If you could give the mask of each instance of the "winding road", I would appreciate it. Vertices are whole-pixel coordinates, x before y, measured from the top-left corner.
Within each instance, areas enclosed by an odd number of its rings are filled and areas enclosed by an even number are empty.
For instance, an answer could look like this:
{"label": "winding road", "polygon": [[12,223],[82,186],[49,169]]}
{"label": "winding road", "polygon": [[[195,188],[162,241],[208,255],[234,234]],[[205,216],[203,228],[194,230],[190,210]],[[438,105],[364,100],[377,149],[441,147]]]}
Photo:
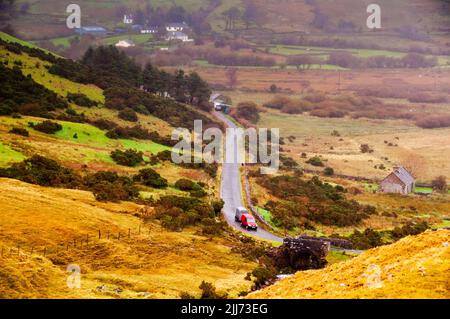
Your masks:
{"label": "winding road", "polygon": [[[256,231],[250,231],[241,227],[240,223],[239,223],[234,220],[236,207],[242,207],[244,206],[242,198],[242,187],[240,169],[240,164],[235,161],[235,163],[225,163],[222,165],[221,188],[221,197],[224,201],[224,205],[223,212],[225,219],[230,226],[242,232],[256,237],[265,240],[277,242],[282,242],[283,238],[277,236],[261,228]],[[213,113],[215,117],[224,123],[228,128],[237,128],[236,124],[224,115],[223,113],[214,111]],[[359,250],[336,248],[338,247],[331,247],[331,250],[356,254],[360,254],[364,251]],[[237,148],[237,144],[235,140],[233,143],[227,143],[225,147],[232,147]]]}
{"label": "winding road", "polygon": [[[221,188],[221,197],[224,201],[224,206],[223,210],[224,216],[228,224],[234,228],[240,231],[259,238],[263,239],[282,243],[283,239],[261,228],[256,231],[249,231],[241,227],[240,223],[235,221],[235,213],[236,207],[244,206],[242,198],[242,188],[240,170],[240,164],[236,162],[237,163],[225,163],[222,165]],[[222,113],[214,112],[214,114],[220,121],[224,122],[227,127],[232,128],[237,128],[236,124],[229,119]],[[237,148],[236,142],[234,141],[226,145],[226,147],[232,147]]]}

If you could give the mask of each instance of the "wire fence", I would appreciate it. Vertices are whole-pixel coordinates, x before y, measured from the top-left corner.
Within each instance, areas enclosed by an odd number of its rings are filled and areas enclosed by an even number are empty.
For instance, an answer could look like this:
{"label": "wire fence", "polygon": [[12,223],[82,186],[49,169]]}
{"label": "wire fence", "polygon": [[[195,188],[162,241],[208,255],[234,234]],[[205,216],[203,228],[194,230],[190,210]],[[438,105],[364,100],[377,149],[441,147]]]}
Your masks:
{"label": "wire fence", "polygon": [[[66,253],[72,250],[80,250],[92,248],[96,244],[103,242],[114,240],[120,241],[124,241],[144,235],[147,233],[146,229],[139,225],[137,229],[119,230],[121,231],[103,230],[99,229],[96,231],[72,238],[72,239],[63,241],[55,245],[26,245],[18,244],[14,246],[2,246],[0,252],[0,258],[5,258],[17,256],[24,257],[31,257],[35,255],[39,255],[44,257],[48,257]],[[151,229],[148,229],[148,235],[151,233]]]}

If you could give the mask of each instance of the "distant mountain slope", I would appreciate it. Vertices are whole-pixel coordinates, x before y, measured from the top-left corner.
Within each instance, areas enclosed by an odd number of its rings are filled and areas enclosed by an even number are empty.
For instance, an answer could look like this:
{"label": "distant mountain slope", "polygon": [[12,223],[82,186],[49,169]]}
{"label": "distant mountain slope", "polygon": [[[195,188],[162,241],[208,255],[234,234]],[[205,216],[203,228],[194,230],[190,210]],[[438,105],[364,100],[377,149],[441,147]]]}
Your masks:
{"label": "distant mountain slope", "polygon": [[[252,25],[254,29],[262,28],[277,32],[297,32],[301,31],[316,33],[332,31],[350,27],[352,32],[364,32],[370,34],[371,30],[366,28],[366,20],[369,15],[366,11],[368,5],[374,2],[370,0],[343,0],[337,1],[317,0],[222,0],[216,8],[210,12],[207,20],[215,31],[223,32],[225,27],[225,17],[223,13],[232,7],[240,8],[242,17],[247,3],[252,2],[259,8],[258,26]],[[407,25],[427,33],[450,27],[448,0],[380,0],[375,3],[380,5],[382,13],[382,32],[393,32],[397,28]],[[177,5],[181,6],[188,12],[194,12],[198,10],[207,8],[212,4],[212,0],[183,0],[165,1],[159,0],[143,1],[143,0],[104,2],[85,0],[78,2],[82,10],[83,25],[102,25],[111,29],[121,22],[118,12],[118,8],[125,8],[132,12],[138,9],[145,10],[147,2],[151,4],[153,8]],[[66,28],[64,21],[66,17],[66,4],[60,1],[53,0],[43,1],[20,1],[30,3],[29,15],[21,15],[12,23],[22,36],[32,39],[42,39],[44,35],[51,38],[74,33]],[[245,24],[242,20],[235,25],[239,29],[244,29]]]}
{"label": "distant mountain slope", "polygon": [[392,245],[372,249],[349,261],[332,265],[324,269],[299,272],[292,277],[284,279],[271,286],[249,295],[249,298],[446,298],[450,298],[450,246],[450,230],[440,230],[438,231],[428,231],[420,235],[407,237]]}

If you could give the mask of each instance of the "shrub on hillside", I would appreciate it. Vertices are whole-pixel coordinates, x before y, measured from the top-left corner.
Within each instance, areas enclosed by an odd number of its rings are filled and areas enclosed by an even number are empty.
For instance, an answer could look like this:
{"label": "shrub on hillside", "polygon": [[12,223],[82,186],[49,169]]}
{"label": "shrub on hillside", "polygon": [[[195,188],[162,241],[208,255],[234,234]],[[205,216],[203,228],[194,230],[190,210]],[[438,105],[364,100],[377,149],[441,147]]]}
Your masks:
{"label": "shrub on hillside", "polygon": [[154,170],[150,168],[146,168],[141,170],[140,170],[138,174],[133,177],[134,182],[135,181],[154,188],[164,188],[168,186],[168,184],[167,180]]}
{"label": "shrub on hillside", "polygon": [[437,176],[432,182],[432,186],[433,190],[439,192],[443,193],[447,193],[448,191],[448,189],[447,180],[445,176]]}
{"label": "shrub on hillside", "polygon": [[189,191],[194,190],[194,189],[199,187],[196,183],[188,179],[185,179],[183,178],[176,181],[175,186],[177,188],[180,190],[185,191]]}
{"label": "shrub on hillside", "polygon": [[311,158],[306,161],[306,163],[311,165],[314,166],[319,167],[323,167],[324,165],[324,164],[321,158],[317,156],[315,156]]}
{"label": "shrub on hillside", "polygon": [[376,247],[382,245],[382,239],[379,233],[373,230],[373,229],[368,228],[363,232],[361,232],[357,230],[353,231],[355,232],[349,236],[349,240],[353,243],[353,246],[357,249],[365,250],[368,249]]}
{"label": "shrub on hillside", "polygon": [[22,162],[14,164],[8,168],[4,168],[0,169],[0,177],[4,177],[16,179],[29,183],[44,186],[59,187],[74,188],[79,186],[83,183],[81,177],[72,170],[61,166],[58,162],[39,155],[33,155],[31,158],[27,159]]}
{"label": "shrub on hillside", "polygon": [[283,96],[279,95],[281,96],[276,96],[270,100],[271,101],[265,103],[263,106],[268,108],[279,109],[279,110],[283,108],[284,106],[288,105],[291,101],[291,99],[285,96]]}
{"label": "shrub on hillside", "polygon": [[275,224],[286,229],[291,229],[295,227],[311,228],[311,221],[326,225],[332,225],[340,227],[354,225],[366,218],[373,213],[373,210],[359,204],[355,201],[346,199],[343,194],[346,190],[341,187],[334,187],[329,184],[321,182],[318,177],[314,177],[310,180],[303,180],[300,176],[296,176],[280,175],[282,176],[270,177],[265,176],[258,178],[257,182],[269,191],[272,195],[277,197],[278,201],[271,201],[267,203],[266,208],[272,213]]}
{"label": "shrub on hillside", "polygon": [[124,120],[132,122],[136,122],[138,121],[138,117],[135,111],[129,108],[126,108],[126,109],[119,111],[118,117]]}
{"label": "shrub on hillside", "polygon": [[394,240],[398,240],[404,237],[412,235],[417,235],[429,229],[429,226],[427,222],[423,221],[421,222],[416,223],[412,222],[409,222],[401,227],[396,227],[391,231],[391,235]]}
{"label": "shrub on hillside", "polygon": [[83,107],[93,107],[98,105],[98,102],[92,100],[88,98],[85,94],[81,93],[68,93],[67,96],[68,101]]}
{"label": "shrub on hillside", "polygon": [[16,127],[12,128],[9,132],[9,133],[19,135],[26,137],[30,136],[29,135],[29,132],[25,129],[23,128]]}
{"label": "shrub on hillside", "polygon": [[217,217],[218,216],[219,216],[224,206],[224,202],[223,199],[218,199],[220,200],[213,200],[212,202],[212,206],[214,211]]}
{"label": "shrub on hillside", "polygon": [[24,76],[20,68],[16,67],[11,69],[0,63],[0,73],[2,76],[2,83],[0,86],[0,115],[9,115],[13,113],[18,113],[26,115],[49,118],[51,112],[59,108],[66,108],[68,105],[66,101],[62,99],[55,93],[49,90],[43,86],[35,82],[31,76]]}
{"label": "shrub on hillside", "polygon": [[234,110],[233,108],[232,115],[237,119],[244,119],[254,124],[258,122],[259,120],[259,110],[256,104],[252,102],[240,102]]}
{"label": "shrub on hillside", "polygon": [[330,167],[326,167],[324,170],[324,175],[327,176],[333,176],[334,174],[334,169]]}
{"label": "shrub on hillside", "polygon": [[125,201],[131,200],[137,197],[139,194],[138,190],[131,184],[125,184],[118,182],[111,183],[109,182],[103,181],[94,185],[91,189],[97,201],[108,201],[112,202]]}
{"label": "shrub on hillside", "polygon": [[143,162],[143,152],[131,149],[128,149],[124,151],[119,150],[115,150],[111,152],[111,157],[116,163],[120,165],[132,167],[136,166],[142,162]]}
{"label": "shrub on hillside", "polygon": [[102,130],[111,130],[117,127],[118,125],[114,122],[104,119],[96,119],[98,120],[90,121],[90,124]]}
{"label": "shrub on hillside", "polygon": [[205,219],[215,218],[215,213],[212,207],[199,199],[191,197],[175,196],[162,196],[157,202],[155,206],[155,218],[161,221],[162,226],[171,230],[182,230],[183,228],[201,223]]}
{"label": "shrub on hillside", "polygon": [[433,116],[428,116],[422,117],[416,121],[416,125],[422,128],[427,129],[450,127],[450,116],[442,115],[438,116],[432,115]]}
{"label": "shrub on hillside", "polygon": [[45,121],[37,124],[31,123],[29,123],[29,126],[34,129],[41,132],[48,134],[53,134],[63,129],[62,125],[56,122],[53,122],[49,120],[47,120]]}
{"label": "shrub on hillside", "polygon": [[203,281],[202,282],[199,287],[202,292],[200,299],[227,299],[227,294],[221,294],[217,293],[215,286],[211,283]]}

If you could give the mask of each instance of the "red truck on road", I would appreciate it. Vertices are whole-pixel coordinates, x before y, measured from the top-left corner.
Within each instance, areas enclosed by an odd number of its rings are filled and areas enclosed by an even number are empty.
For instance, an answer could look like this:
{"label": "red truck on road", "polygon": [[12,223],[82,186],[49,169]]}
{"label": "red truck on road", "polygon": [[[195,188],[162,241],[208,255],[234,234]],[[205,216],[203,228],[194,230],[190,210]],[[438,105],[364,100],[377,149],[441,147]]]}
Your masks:
{"label": "red truck on road", "polygon": [[253,216],[249,214],[242,214],[241,221],[241,225],[242,227],[247,229],[248,230],[254,230],[256,231],[258,227],[255,220]]}

